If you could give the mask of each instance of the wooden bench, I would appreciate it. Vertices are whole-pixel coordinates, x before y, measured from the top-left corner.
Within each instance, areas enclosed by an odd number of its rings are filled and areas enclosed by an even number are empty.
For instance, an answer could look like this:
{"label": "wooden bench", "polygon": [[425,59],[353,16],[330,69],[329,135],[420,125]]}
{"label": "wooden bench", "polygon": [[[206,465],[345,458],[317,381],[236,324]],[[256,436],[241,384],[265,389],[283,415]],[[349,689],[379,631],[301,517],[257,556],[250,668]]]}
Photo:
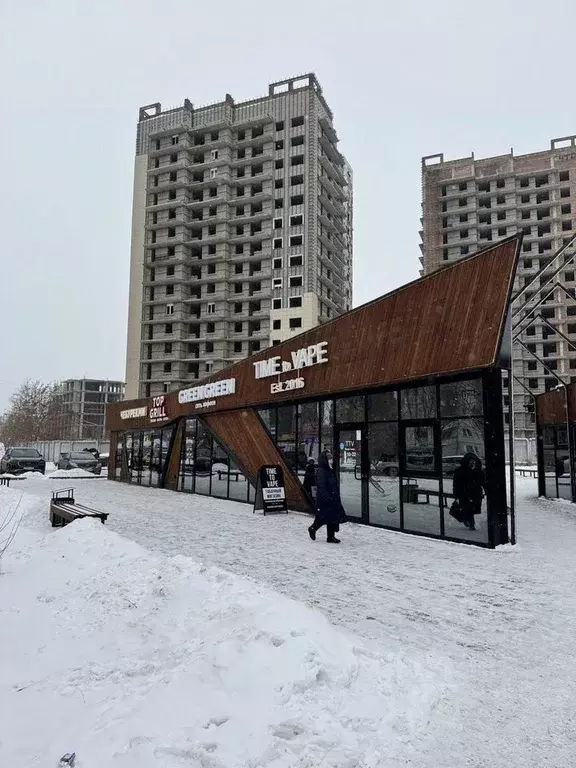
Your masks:
{"label": "wooden bench", "polygon": [[85,506],[75,503],[74,488],[69,488],[53,492],[50,504],[50,520],[52,527],[62,527],[75,520],[87,517],[97,518],[104,524],[109,513],[103,513]]}
{"label": "wooden bench", "polygon": [[236,470],[217,470],[218,478],[220,480],[222,480],[222,476],[226,476],[230,477],[234,476],[234,479],[237,483],[239,479],[240,472]]}
{"label": "wooden bench", "polygon": [[10,483],[10,481],[14,478],[6,477],[0,477],[0,486],[5,486],[9,487]]}
{"label": "wooden bench", "polygon": [[[430,504],[430,496],[434,497],[439,498],[440,494],[439,491],[418,488],[417,492],[417,503],[423,503],[418,500],[418,497],[423,495],[426,496],[426,504]],[[455,498],[453,493],[443,492],[443,506],[448,508],[448,499],[453,499]]]}

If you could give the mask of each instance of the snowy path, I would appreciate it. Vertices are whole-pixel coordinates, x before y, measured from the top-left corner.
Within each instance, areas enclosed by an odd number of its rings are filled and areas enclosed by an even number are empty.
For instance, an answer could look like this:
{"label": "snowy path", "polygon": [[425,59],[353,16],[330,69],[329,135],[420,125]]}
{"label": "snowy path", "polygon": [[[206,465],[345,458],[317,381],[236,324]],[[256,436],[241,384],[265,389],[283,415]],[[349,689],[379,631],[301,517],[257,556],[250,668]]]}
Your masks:
{"label": "snowy path", "polygon": [[[245,505],[105,482],[77,484],[78,500],[110,513],[109,528],[149,548],[168,554],[184,554],[254,580],[292,598],[320,608],[332,622],[368,639],[380,653],[399,652],[421,659],[435,677],[444,678],[446,687],[418,744],[407,745],[408,766],[482,766],[514,768],[565,768],[573,763],[573,747],[576,740],[576,671],[572,662],[576,628],[576,510],[572,506],[535,500],[535,480],[521,480],[518,484],[518,547],[490,551],[351,525],[344,527],[340,547],[309,541],[306,532],[307,518],[299,515],[264,517]],[[46,495],[56,482],[36,479],[26,482],[25,492]]]}

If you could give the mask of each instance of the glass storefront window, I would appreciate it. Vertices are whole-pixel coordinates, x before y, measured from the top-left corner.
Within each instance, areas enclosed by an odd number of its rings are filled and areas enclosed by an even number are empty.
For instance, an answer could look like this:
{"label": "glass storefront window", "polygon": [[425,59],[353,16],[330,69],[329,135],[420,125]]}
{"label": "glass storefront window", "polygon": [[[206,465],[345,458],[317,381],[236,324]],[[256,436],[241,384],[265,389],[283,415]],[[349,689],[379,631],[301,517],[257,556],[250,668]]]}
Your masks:
{"label": "glass storefront window", "polygon": [[440,522],[440,485],[438,480],[430,478],[416,477],[402,479],[403,520],[405,530],[410,531],[439,535],[441,531]]}
{"label": "glass storefront window", "polygon": [[284,458],[288,466],[294,471],[300,468],[305,468],[307,459],[306,454],[298,450],[297,443],[296,416],[296,406],[280,406],[277,410],[277,434],[276,443]]}
{"label": "glass storefront window", "polygon": [[404,430],[405,445],[404,468],[407,472],[434,472],[436,464],[434,432],[434,427],[431,423],[424,425],[405,425]]}
{"label": "glass storefront window", "polygon": [[142,432],[138,432],[133,435],[132,448],[132,457],[130,477],[130,483],[139,484],[141,479],[142,463]]}
{"label": "glass storefront window", "polygon": [[437,414],[436,409],[436,387],[433,385],[405,389],[400,392],[401,404],[401,415],[402,419],[410,419],[435,418]]}
{"label": "glass storefront window", "polygon": [[394,391],[379,393],[367,395],[368,421],[375,421],[398,420],[398,393]]}
{"label": "glass storefront window", "polygon": [[151,485],[154,487],[159,487],[161,475],[162,453],[162,433],[160,430],[156,430],[151,433],[149,438],[151,441]]}
{"label": "glass storefront window", "polygon": [[195,493],[206,495],[210,495],[211,491],[212,463],[212,435],[201,422],[198,422],[197,429],[197,435],[196,454],[194,467],[195,473]]}
{"label": "glass storefront window", "polygon": [[229,468],[229,462],[228,455],[216,440],[214,440],[212,460],[212,480],[211,495],[216,497],[227,498],[228,494]]}
{"label": "glass storefront window", "polygon": [[320,403],[321,423],[320,448],[321,452],[327,450],[334,454],[334,419],[333,415],[334,409],[334,404],[332,400],[327,400]]}
{"label": "glass storefront window", "polygon": [[[457,539],[488,542],[487,508],[485,496],[485,486],[480,485],[485,479],[484,423],[482,417],[474,418],[446,419],[441,421],[443,487],[445,495],[444,518],[445,535]],[[466,493],[466,498],[460,499],[458,503],[464,514],[454,518],[450,511],[459,490]],[[479,464],[476,471],[472,472],[462,467],[463,459],[468,454],[475,457]],[[474,531],[467,527],[473,522]],[[458,481],[460,475],[463,479]]]}
{"label": "glass storefront window", "polygon": [[339,398],[335,400],[336,408],[336,423],[359,423],[365,421],[365,401],[363,396],[350,396],[352,397]]}
{"label": "glass storefront window", "polygon": [[125,437],[124,433],[119,433],[117,437],[116,451],[115,456],[114,475],[115,479],[120,480],[122,476],[122,465],[124,453],[124,443]]}
{"label": "glass storefront window", "polygon": [[182,446],[181,470],[180,483],[181,490],[190,492],[194,492],[194,471],[195,457],[196,435],[196,425],[197,423],[195,417],[186,419],[184,436]]}
{"label": "glass storefront window", "polygon": [[245,502],[248,500],[248,487],[250,484],[245,475],[241,471],[235,460],[230,456],[229,499],[234,500]]}
{"label": "glass storefront window", "polygon": [[483,412],[482,389],[482,380],[478,378],[458,381],[440,385],[440,408],[442,417],[458,417],[481,416]]}
{"label": "glass storefront window", "polygon": [[370,424],[368,434],[369,484],[368,490],[369,498],[369,523],[400,528],[400,490],[398,452],[398,424],[394,422]]}
{"label": "glass storefront window", "polygon": [[258,411],[259,415],[273,439],[277,438],[276,437],[276,408],[269,408],[265,409],[261,409]]}
{"label": "glass storefront window", "polygon": [[[298,408],[298,429],[299,453],[303,454],[308,461],[312,459],[317,462],[319,454],[319,402],[301,404]],[[304,473],[304,468],[299,467],[299,475],[302,480]]]}

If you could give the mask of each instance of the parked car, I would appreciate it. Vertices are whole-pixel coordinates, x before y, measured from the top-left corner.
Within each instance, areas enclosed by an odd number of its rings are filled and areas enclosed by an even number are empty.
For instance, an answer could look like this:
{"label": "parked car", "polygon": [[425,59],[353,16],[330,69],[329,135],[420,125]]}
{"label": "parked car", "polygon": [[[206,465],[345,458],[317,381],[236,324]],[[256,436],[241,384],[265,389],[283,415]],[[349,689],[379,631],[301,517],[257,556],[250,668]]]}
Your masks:
{"label": "parked car", "polygon": [[81,450],[83,451],[81,452],[86,452],[92,454],[97,460],[101,457],[97,448],[85,448]]}
{"label": "parked car", "polygon": [[36,449],[21,447],[14,447],[7,449],[0,461],[0,473],[21,474],[27,471],[31,471],[45,473],[46,462],[42,456]]}
{"label": "parked car", "polygon": [[85,451],[78,452],[66,452],[61,454],[57,466],[58,469],[67,470],[79,468],[96,475],[101,475],[102,465],[100,461],[94,457],[92,453]]}
{"label": "parked car", "polygon": [[109,459],[109,454],[107,453],[103,453],[99,455],[99,460],[102,465],[103,469],[108,467]]}

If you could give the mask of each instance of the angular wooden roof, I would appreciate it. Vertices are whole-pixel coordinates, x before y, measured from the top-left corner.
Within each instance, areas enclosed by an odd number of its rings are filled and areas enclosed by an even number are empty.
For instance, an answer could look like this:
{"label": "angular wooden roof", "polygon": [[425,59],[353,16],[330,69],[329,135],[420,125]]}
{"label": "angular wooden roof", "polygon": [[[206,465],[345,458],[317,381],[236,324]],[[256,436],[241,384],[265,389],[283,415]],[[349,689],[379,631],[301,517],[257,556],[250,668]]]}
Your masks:
{"label": "angular wooden roof", "polygon": [[[203,384],[228,378],[236,378],[236,393],[216,399],[214,406],[202,410],[198,415],[220,410],[302,399],[334,393],[405,383],[409,381],[497,366],[518,258],[521,238],[518,234],[404,286],[380,298],[242,361],[203,380]],[[328,363],[301,369],[306,385],[301,389],[271,395],[270,378],[255,379],[254,363],[275,356],[290,362],[291,352],[320,342],[327,342]],[[146,425],[146,420],[125,420],[120,427],[119,411],[127,408],[150,403],[148,399],[108,406],[109,428],[133,428]],[[194,406],[179,404],[177,391],[166,395],[166,405],[171,418],[194,411]],[[296,375],[295,370],[278,377],[284,379]]]}

